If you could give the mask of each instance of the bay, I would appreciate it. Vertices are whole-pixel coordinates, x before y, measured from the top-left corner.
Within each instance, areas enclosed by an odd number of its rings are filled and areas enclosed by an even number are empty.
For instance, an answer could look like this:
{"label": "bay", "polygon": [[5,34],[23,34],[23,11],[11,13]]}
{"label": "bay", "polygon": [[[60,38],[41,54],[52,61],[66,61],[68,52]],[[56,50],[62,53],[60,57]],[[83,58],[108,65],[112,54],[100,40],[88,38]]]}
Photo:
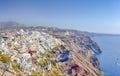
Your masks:
{"label": "bay", "polygon": [[120,36],[95,36],[91,38],[93,39],[93,40],[98,43],[99,47],[101,48],[102,52],[100,55],[97,55],[98,60],[99,58],[101,70],[104,72],[106,76],[120,76]]}

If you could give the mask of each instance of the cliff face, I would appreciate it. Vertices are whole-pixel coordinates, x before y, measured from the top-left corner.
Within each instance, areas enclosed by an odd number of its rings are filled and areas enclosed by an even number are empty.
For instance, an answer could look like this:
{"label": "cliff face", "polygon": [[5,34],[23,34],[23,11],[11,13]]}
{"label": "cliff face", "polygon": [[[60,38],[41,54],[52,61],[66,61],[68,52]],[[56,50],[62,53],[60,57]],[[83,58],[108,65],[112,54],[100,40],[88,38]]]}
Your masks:
{"label": "cliff face", "polygon": [[100,69],[99,62],[97,58],[93,55],[93,52],[98,54],[99,53],[101,52],[98,46],[94,44],[97,44],[88,37],[82,34],[80,35],[73,34],[75,35],[69,34],[71,35],[65,35],[57,33],[53,33],[55,34],[54,36],[58,38],[59,38],[66,43],[68,47],[71,51],[72,55],[73,53],[73,58],[76,63],[78,63],[82,68],[83,66],[83,70],[86,70],[88,73],[89,74],[85,76],[104,76],[103,73],[101,73],[99,69]]}
{"label": "cliff face", "polygon": [[90,37],[84,35],[80,35],[80,37],[78,39],[79,42],[78,43],[80,47],[86,50],[91,50],[96,54],[100,54],[101,52],[100,48],[99,47],[96,42],[92,41],[90,38]]}
{"label": "cliff face", "polygon": [[[11,28],[6,28],[8,29],[7,30],[11,31],[15,30],[13,31],[16,31],[16,28],[18,30],[22,28],[25,30],[29,30],[29,31],[31,30],[43,32],[49,33],[51,35],[57,38],[58,39],[62,40],[66,45],[64,46],[63,47],[61,50],[65,50],[66,49],[70,51],[71,57],[71,61],[67,63],[62,63],[62,64],[61,68],[59,68],[64,74],[65,69],[67,69],[66,65],[67,66],[74,64],[72,63],[78,64],[76,65],[75,65],[71,68],[78,67],[79,65],[80,69],[78,74],[75,74],[77,73],[75,72],[71,72],[73,73],[72,75],[84,76],[104,76],[104,75],[100,70],[99,62],[97,58],[93,55],[96,54],[100,54],[101,52],[100,48],[98,47],[97,43],[91,40],[90,37],[86,36],[80,32],[77,31],[77,32],[73,30],[65,30],[56,28],[52,28],[38,27],[25,27],[23,26],[19,28],[19,26],[15,27],[17,26],[11,26]],[[6,29],[5,29],[5,28],[1,30],[5,31]],[[58,50],[57,47],[56,50]],[[63,75],[66,76],[68,75]],[[3,27],[3,24],[2,25]],[[7,24],[6,25],[7,27]]]}

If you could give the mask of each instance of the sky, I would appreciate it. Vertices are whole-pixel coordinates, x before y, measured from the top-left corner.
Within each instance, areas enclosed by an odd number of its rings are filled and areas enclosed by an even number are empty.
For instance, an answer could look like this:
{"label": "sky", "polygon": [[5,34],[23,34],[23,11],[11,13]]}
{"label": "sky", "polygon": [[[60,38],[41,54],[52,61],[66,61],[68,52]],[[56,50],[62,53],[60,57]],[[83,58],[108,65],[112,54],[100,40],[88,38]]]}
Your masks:
{"label": "sky", "polygon": [[107,33],[116,34],[120,34],[120,0],[0,0],[0,21],[14,21],[25,24],[38,26],[39,25],[43,26],[56,27],[62,28],[73,29],[84,31],[94,32],[99,33]]}

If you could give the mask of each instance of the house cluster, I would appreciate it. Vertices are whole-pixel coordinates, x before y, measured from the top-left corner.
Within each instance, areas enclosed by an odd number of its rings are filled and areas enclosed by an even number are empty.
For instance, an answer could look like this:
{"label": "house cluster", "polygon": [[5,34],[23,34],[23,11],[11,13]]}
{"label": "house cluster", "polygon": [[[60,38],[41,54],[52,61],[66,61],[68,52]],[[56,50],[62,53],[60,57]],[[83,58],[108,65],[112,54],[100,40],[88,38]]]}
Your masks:
{"label": "house cluster", "polygon": [[[65,45],[65,43],[61,41],[61,40],[54,37],[48,34],[43,32],[33,31],[25,31],[21,29],[19,32],[5,32],[0,34],[0,52],[2,56],[5,55],[7,55],[10,59],[10,67],[7,69],[12,70],[13,70],[14,67],[14,72],[17,73],[16,69],[15,68],[19,69],[23,70],[24,68],[24,73],[28,73],[26,74],[31,75],[32,71],[35,71],[39,69],[43,69],[45,68],[49,70],[53,69],[52,68],[52,63],[55,67],[56,66],[55,61],[56,60],[54,56],[53,58],[51,57],[50,59],[50,56],[55,55],[50,51],[53,49],[62,45]],[[0,59],[0,65],[1,63],[2,65],[2,60]],[[46,67],[42,67],[43,64]],[[0,57],[1,58],[3,57]]]}
{"label": "house cluster", "polygon": [[[12,74],[10,75],[11,74],[6,75],[13,76],[20,73],[21,75],[22,76],[67,76],[64,74],[60,71],[62,71],[69,75],[68,76],[72,74],[72,71],[77,71],[79,70],[79,66],[73,61],[71,65],[71,61],[72,57],[70,51],[65,49],[64,44],[65,46],[65,43],[59,39],[54,37],[51,35],[44,32],[34,31],[25,31],[21,29],[20,31],[16,32],[6,32],[0,33],[0,68],[4,68]],[[6,65],[9,67],[7,68],[5,68],[5,66]],[[59,71],[61,70],[57,68],[61,68],[63,70]],[[1,71],[0,70],[0,75],[2,75]],[[58,50],[57,50],[58,48],[62,48]],[[65,67],[68,67],[68,70],[67,68],[65,69]],[[62,68],[63,66],[64,68]],[[76,73],[77,75],[77,72]]]}

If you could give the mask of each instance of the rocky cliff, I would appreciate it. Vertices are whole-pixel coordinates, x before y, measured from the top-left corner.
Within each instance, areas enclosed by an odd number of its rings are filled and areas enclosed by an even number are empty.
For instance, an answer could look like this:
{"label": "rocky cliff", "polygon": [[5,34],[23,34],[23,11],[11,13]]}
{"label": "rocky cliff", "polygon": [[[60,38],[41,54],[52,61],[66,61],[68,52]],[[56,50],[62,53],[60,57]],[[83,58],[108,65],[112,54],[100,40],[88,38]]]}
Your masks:
{"label": "rocky cliff", "polygon": [[[100,71],[100,64],[98,60],[94,55],[95,54],[100,54],[101,52],[100,48],[98,47],[97,43],[91,40],[90,37],[86,36],[82,34],[78,34],[80,35],[74,33],[73,35],[73,31],[71,34],[67,35],[65,31],[65,34],[62,34],[58,32],[54,32],[54,36],[61,39],[63,41],[68,45],[68,47],[71,51],[74,56],[74,58],[76,62],[81,61],[81,64],[79,63],[77,63],[81,65],[83,62],[84,65],[85,63],[84,68],[86,67],[86,68],[88,67],[92,69],[90,71],[90,69],[88,70],[87,68],[88,73],[89,72],[88,76],[90,76],[93,70],[94,71],[96,72],[96,76],[102,76],[102,73]],[[70,30],[69,32],[71,32]]]}

